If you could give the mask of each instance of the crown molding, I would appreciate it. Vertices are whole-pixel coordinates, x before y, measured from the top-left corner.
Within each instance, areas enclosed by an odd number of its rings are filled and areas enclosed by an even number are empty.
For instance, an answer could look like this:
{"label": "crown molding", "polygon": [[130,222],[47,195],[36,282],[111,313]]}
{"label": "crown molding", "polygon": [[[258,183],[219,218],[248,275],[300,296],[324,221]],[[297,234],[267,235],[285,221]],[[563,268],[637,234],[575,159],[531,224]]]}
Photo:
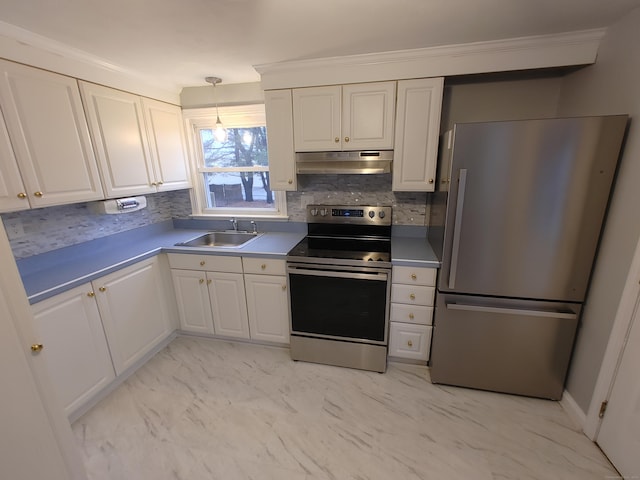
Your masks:
{"label": "crown molding", "polygon": [[167,89],[165,85],[160,85],[155,78],[144,76],[135,71],[110,62],[104,59],[63,43],[48,38],[0,20],[0,57],[13,61],[55,72],[88,81],[112,87],[175,104],[180,105],[179,88],[175,85],[175,91]]}
{"label": "crown molding", "polygon": [[522,37],[509,39],[366,54],[353,55],[255,65],[255,69],[261,76],[262,85],[265,90],[285,88],[428,77],[448,76],[592,64],[596,59],[599,44],[605,33],[605,28],[549,35]]}

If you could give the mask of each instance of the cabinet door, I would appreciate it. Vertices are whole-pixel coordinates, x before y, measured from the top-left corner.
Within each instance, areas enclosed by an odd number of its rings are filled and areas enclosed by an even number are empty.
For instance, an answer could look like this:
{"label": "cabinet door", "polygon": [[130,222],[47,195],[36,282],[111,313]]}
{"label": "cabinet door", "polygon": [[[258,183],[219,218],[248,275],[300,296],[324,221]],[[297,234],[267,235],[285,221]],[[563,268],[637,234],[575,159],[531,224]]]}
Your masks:
{"label": "cabinet door", "polygon": [[182,113],[180,107],[143,97],[142,101],[151,155],[154,167],[155,179],[159,191],[164,191],[190,188],[187,157],[182,122]]}
{"label": "cabinet door", "polygon": [[295,152],[316,151],[330,151],[342,149],[341,136],[341,86],[327,86],[325,87],[301,88],[293,90],[294,134]]}
{"label": "cabinet door", "polygon": [[10,141],[4,120],[0,112],[0,212],[7,212],[21,210],[30,208],[30,206]]}
{"label": "cabinet door", "polygon": [[115,374],[97,306],[91,284],[88,283],[33,305],[32,309],[34,314],[36,331],[45,347],[41,354],[45,361],[48,372],[67,415],[70,415],[115,378]]}
{"label": "cabinet door", "polygon": [[285,90],[265,91],[265,109],[267,130],[270,186],[273,191],[295,191],[297,187],[295,167],[295,158],[293,140],[293,121],[292,90]]}
{"label": "cabinet door", "polygon": [[213,316],[214,328],[216,334],[220,336],[242,338],[249,339],[249,329],[246,304],[246,298],[243,278],[243,274],[237,273],[207,272],[207,280]]}
{"label": "cabinet door", "polygon": [[389,348],[388,355],[395,357],[404,358],[422,361],[427,361],[429,358],[431,339],[432,327],[428,326],[390,322]]}
{"label": "cabinet door", "polygon": [[394,160],[392,187],[393,191],[434,191],[436,174],[441,108],[443,92],[443,78],[429,78],[428,79],[406,80],[398,81],[398,92]]}
{"label": "cabinet door", "polygon": [[177,300],[181,329],[186,331],[211,334],[214,333],[212,314],[207,284],[206,274],[204,272],[188,270],[178,270],[174,269],[171,271]]}
{"label": "cabinet door", "polygon": [[153,257],[117,271],[92,282],[112,356],[115,369],[118,375],[131,366],[171,333],[170,325],[166,314],[165,295],[157,257]]}
{"label": "cabinet door", "polygon": [[122,197],[156,192],[156,184],[152,164],[150,151],[145,129],[141,97],[121,91],[81,81],[80,85],[89,124],[93,137],[107,197]]}
{"label": "cabinet door", "polygon": [[396,88],[396,82],[380,82],[374,83],[346,85],[342,87],[342,150],[379,149],[393,149],[394,133],[395,94]]}
{"label": "cabinet door", "polygon": [[286,288],[286,277],[280,276],[245,274],[246,295],[251,339],[288,344],[289,342],[289,309]]}
{"label": "cabinet door", "polygon": [[2,75],[0,82],[0,103],[13,148],[32,208],[102,199],[103,195],[97,166],[91,143],[76,79],[29,67],[0,60]]}

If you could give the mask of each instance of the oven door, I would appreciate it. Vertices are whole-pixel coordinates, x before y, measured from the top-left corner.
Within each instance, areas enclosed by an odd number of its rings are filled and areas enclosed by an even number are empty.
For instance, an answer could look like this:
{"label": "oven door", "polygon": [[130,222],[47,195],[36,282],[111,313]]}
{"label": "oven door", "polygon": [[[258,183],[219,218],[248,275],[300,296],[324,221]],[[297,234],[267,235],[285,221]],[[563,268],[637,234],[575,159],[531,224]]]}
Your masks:
{"label": "oven door", "polygon": [[354,341],[379,345],[387,345],[388,335],[390,280],[389,269],[289,263],[287,267],[292,335]]}

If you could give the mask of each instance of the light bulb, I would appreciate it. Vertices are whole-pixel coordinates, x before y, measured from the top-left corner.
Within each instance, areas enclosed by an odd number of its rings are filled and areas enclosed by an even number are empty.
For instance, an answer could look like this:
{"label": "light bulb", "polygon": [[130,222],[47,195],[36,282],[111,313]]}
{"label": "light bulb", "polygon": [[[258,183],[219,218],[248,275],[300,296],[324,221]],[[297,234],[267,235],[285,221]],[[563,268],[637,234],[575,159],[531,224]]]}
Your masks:
{"label": "light bulb", "polygon": [[224,143],[226,142],[228,138],[227,132],[218,116],[216,123],[216,127],[214,131],[214,136],[219,143]]}

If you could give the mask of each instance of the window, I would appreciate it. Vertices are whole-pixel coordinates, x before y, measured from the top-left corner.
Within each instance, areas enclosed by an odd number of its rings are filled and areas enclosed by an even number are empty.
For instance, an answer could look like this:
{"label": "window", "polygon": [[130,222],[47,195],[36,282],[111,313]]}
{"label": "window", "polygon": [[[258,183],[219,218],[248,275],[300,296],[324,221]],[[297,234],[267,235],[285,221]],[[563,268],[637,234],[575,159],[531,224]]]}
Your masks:
{"label": "window", "polygon": [[194,186],[194,194],[193,211],[194,215],[203,215],[279,217],[286,216],[286,192],[272,192],[270,188],[264,105],[219,107],[220,118],[227,131],[227,140],[222,142],[215,138],[216,108],[186,110],[182,113],[188,124],[191,134],[190,142],[194,155],[197,180]]}

